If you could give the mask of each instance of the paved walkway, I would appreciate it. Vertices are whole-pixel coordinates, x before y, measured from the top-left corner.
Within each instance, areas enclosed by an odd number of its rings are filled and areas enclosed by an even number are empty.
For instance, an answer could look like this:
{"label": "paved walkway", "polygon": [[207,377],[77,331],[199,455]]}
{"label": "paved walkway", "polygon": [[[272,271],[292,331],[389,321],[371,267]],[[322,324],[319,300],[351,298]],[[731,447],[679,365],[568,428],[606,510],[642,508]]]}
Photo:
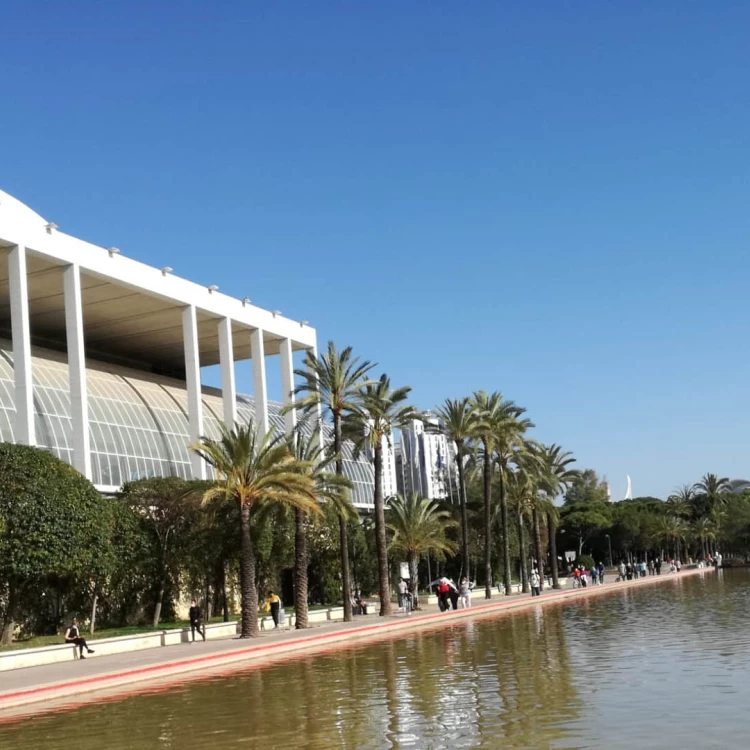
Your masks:
{"label": "paved walkway", "polygon": [[434,604],[409,617],[400,612],[387,619],[372,615],[356,618],[351,623],[328,623],[302,631],[262,631],[258,638],[250,640],[231,638],[145,650],[3,672],[0,694],[0,720],[37,710],[48,710],[87,699],[100,700],[125,693],[157,689],[179,679],[198,679],[244,668],[252,665],[340,647],[358,640],[384,638],[403,631],[442,626],[446,623],[480,615],[487,615],[615,592],[623,589],[668,582],[691,575],[709,573],[711,569],[689,569],[677,574],[669,574],[581,589],[547,590],[538,599],[523,594],[486,601],[481,590],[475,595],[472,609],[440,613]]}

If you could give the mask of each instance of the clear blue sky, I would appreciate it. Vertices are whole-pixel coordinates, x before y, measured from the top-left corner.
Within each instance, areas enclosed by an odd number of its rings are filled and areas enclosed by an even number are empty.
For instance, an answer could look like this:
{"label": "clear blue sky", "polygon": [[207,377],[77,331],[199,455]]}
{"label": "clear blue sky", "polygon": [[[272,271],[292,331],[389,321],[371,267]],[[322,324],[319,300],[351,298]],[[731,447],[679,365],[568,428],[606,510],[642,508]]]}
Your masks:
{"label": "clear blue sky", "polygon": [[479,389],[498,389],[528,408],[540,440],[560,442],[611,481],[615,496],[624,492],[626,472],[632,474],[635,494],[662,494],[709,471],[734,476],[750,476],[750,254],[750,44],[750,6],[742,2],[376,3],[292,2],[165,3],[6,2],[0,82],[0,186],[70,233],[189,277],[315,325],[321,345],[330,338],[378,362],[397,385],[410,384],[420,408]]}

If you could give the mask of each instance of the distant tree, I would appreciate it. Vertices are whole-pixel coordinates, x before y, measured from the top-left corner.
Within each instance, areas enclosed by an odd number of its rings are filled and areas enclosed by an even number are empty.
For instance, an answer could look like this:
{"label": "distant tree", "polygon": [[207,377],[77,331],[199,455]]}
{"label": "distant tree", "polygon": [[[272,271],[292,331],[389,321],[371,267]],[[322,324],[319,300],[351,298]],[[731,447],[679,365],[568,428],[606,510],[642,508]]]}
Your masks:
{"label": "distant tree", "polygon": [[[331,471],[338,455],[325,456],[325,449],[320,443],[316,434],[309,435],[303,427],[292,438],[290,449],[313,482],[315,494],[319,501],[328,506],[338,518],[348,522],[356,518],[356,511],[351,503],[350,497],[351,481],[347,478]],[[295,629],[304,629],[308,627],[308,565],[309,561],[307,533],[311,515],[302,508],[297,506],[294,510],[295,519]]]}
{"label": "distant tree", "polygon": [[195,494],[197,487],[204,489],[203,483],[190,482],[178,477],[163,478],[159,477],[128,482],[122,487],[121,498],[142,520],[145,526],[153,533],[158,545],[158,570],[159,580],[157,597],[153,617],[153,627],[157,627],[160,620],[165,591],[169,582],[176,575],[180,540],[180,536],[196,522],[199,502]]}
{"label": "distant tree", "polygon": [[609,528],[611,521],[611,505],[608,501],[606,483],[600,480],[593,470],[586,470],[578,477],[573,480],[565,496],[564,504],[561,510],[561,521],[562,529],[578,539],[578,556],[582,554],[584,545],[591,535],[599,531]]}
{"label": "distant tree", "polygon": [[[333,429],[333,443],[330,447],[331,453],[336,456],[335,463],[336,473],[343,477],[343,422],[345,415],[352,413],[359,406],[362,386],[371,383],[367,376],[375,365],[368,361],[362,361],[353,355],[351,346],[338,351],[333,342],[329,340],[326,351],[317,356],[311,351],[307,352],[302,369],[295,370],[295,375],[301,380],[294,392],[298,397],[293,407],[316,418],[322,411],[330,416]],[[339,515],[339,543],[341,559],[341,583],[345,622],[352,621],[351,588],[351,578],[347,521]]]}
{"label": "distant tree", "polygon": [[[465,462],[467,454],[467,443],[475,434],[480,424],[477,410],[473,409],[471,400],[466,398],[456,400],[446,399],[445,403],[436,410],[443,423],[448,438],[456,444],[456,462],[458,478],[459,500],[461,516],[461,547],[462,575],[470,576],[470,557],[466,491],[465,468]],[[485,430],[482,434],[487,435]]]}
{"label": "distant tree", "polygon": [[707,473],[692,487],[697,496],[696,501],[701,500],[703,507],[698,515],[704,515],[722,507],[728,495],[731,491],[731,485],[729,479],[712,473]]}
{"label": "distant tree", "polygon": [[6,596],[0,596],[3,629],[0,644],[7,645],[12,641],[15,624],[21,621],[24,610],[24,597],[34,587],[44,586],[49,579],[93,579],[103,573],[100,556],[109,546],[110,518],[106,501],[88,480],[69,465],[43,449],[0,442],[0,585],[4,587]]}
{"label": "distant tree", "polygon": [[[484,530],[485,598],[490,600],[493,581],[492,564],[492,477],[495,466],[496,453],[504,437],[510,432],[520,431],[521,425],[519,418],[524,410],[511,401],[505,400],[500,392],[489,394],[484,391],[475,391],[470,403],[474,424],[469,428],[472,436],[481,443],[484,513]],[[507,509],[504,495],[501,499],[501,517],[503,523],[507,523]],[[504,530],[504,539],[508,536]],[[510,557],[508,548],[508,562]],[[504,551],[506,546],[503,542]]]}
{"label": "distant tree", "polygon": [[258,624],[258,599],[255,579],[256,569],[256,558],[251,531],[253,513],[262,505],[280,505],[315,513],[319,511],[314,485],[307,467],[295,458],[283,436],[275,437],[273,430],[261,437],[252,422],[230,429],[221,425],[221,437],[217,440],[205,437],[190,447],[215,469],[216,481],[203,495],[204,503],[218,498],[234,500],[239,505],[241,545],[240,583],[242,603],[241,638],[257,636]]}
{"label": "distant tree", "polygon": [[366,451],[372,458],[374,473],[374,491],[375,533],[379,574],[380,616],[391,616],[389,573],[385,519],[385,500],[383,492],[383,445],[391,440],[392,429],[403,427],[420,416],[419,412],[406,402],[411,391],[409,386],[392,389],[388,375],[383,374],[377,382],[364,385],[361,390],[359,403],[345,419],[345,433],[355,444],[360,451]]}
{"label": "distant tree", "polygon": [[572,482],[580,476],[580,472],[569,467],[576,460],[571,452],[562,450],[561,446],[553,444],[542,447],[542,452],[538,490],[544,494],[546,501],[543,506],[546,514],[552,580],[554,589],[560,588],[557,554],[556,536],[559,519],[559,512],[553,501],[569,487]]}
{"label": "distant tree", "polygon": [[[499,505],[501,525],[503,531],[502,544],[503,580],[506,595],[511,595],[510,540],[513,534],[509,519],[507,498],[509,482],[515,468],[522,466],[529,452],[529,443],[525,437],[526,432],[535,426],[530,420],[523,417],[525,410],[521,407],[514,407],[515,415],[510,419],[504,418],[497,421],[493,434],[495,463],[499,485]],[[523,516],[518,516],[518,545],[523,547]],[[521,564],[522,584],[528,589],[528,581],[524,575],[525,564]],[[519,557],[523,561],[523,554]]]}
{"label": "distant tree", "polygon": [[416,493],[410,493],[407,497],[396,497],[391,503],[386,513],[386,525],[393,535],[391,542],[392,548],[406,555],[414,588],[415,608],[419,610],[418,587],[418,562],[421,555],[431,552],[439,552],[449,554],[454,554],[458,546],[446,537],[447,530],[458,525],[449,511],[440,509],[437,503],[429,499],[421,497]]}

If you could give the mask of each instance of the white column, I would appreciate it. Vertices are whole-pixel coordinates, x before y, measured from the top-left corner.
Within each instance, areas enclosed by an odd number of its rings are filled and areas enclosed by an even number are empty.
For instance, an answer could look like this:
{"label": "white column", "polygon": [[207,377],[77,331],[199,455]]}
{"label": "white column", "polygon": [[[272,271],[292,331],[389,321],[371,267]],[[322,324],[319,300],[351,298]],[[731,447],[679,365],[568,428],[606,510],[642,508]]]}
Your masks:
{"label": "white column", "polygon": [[219,323],[220,362],[223,406],[223,418],[226,425],[229,429],[233,429],[237,420],[236,395],[232,327],[232,321],[228,318],[222,318]]}
{"label": "white column", "polygon": [[[295,401],[295,397],[293,392],[294,388],[293,355],[291,339],[285,338],[280,343],[280,357],[283,397],[284,406],[293,405]],[[285,425],[285,430],[287,434],[292,434],[296,426],[296,410],[292,409],[284,415]]]}
{"label": "white column", "polygon": [[26,247],[16,246],[10,250],[8,263],[14,374],[16,414],[14,428],[14,439],[17,444],[36,445],[33,398],[31,349],[26,260]]}
{"label": "white column", "polygon": [[[189,435],[191,444],[197,442],[203,434],[203,416],[197,322],[195,306],[191,305],[183,309],[183,334],[188,406]],[[206,467],[204,461],[194,452],[190,451],[190,458],[195,479],[206,479]]]}
{"label": "white column", "polygon": [[73,432],[73,466],[88,479],[92,479],[92,471],[90,446],[87,388],[80,269],[76,263],[65,268],[63,276],[64,286],[64,301],[68,360],[71,413]]}
{"label": "white column", "polygon": [[251,334],[251,352],[253,372],[253,381],[255,412],[255,421],[257,430],[263,435],[267,434],[269,427],[265,364],[265,353],[262,329],[255,329]]}

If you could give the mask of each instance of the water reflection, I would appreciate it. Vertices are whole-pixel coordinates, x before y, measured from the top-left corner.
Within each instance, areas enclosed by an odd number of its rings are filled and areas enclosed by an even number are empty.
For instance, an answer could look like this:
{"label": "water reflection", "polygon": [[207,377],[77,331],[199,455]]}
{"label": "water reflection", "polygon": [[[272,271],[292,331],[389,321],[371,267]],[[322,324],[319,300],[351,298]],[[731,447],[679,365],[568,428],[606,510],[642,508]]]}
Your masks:
{"label": "water reflection", "polygon": [[75,711],[28,719],[17,725],[0,727],[0,747],[66,750],[206,748],[218,750],[256,747],[339,748],[529,748],[741,746],[750,636],[744,616],[750,605],[750,575],[744,571],[694,578],[574,603],[535,608],[529,612],[471,621],[375,644],[253,670],[232,676],[174,687],[165,693],[136,696],[115,703],[83,706]]}

